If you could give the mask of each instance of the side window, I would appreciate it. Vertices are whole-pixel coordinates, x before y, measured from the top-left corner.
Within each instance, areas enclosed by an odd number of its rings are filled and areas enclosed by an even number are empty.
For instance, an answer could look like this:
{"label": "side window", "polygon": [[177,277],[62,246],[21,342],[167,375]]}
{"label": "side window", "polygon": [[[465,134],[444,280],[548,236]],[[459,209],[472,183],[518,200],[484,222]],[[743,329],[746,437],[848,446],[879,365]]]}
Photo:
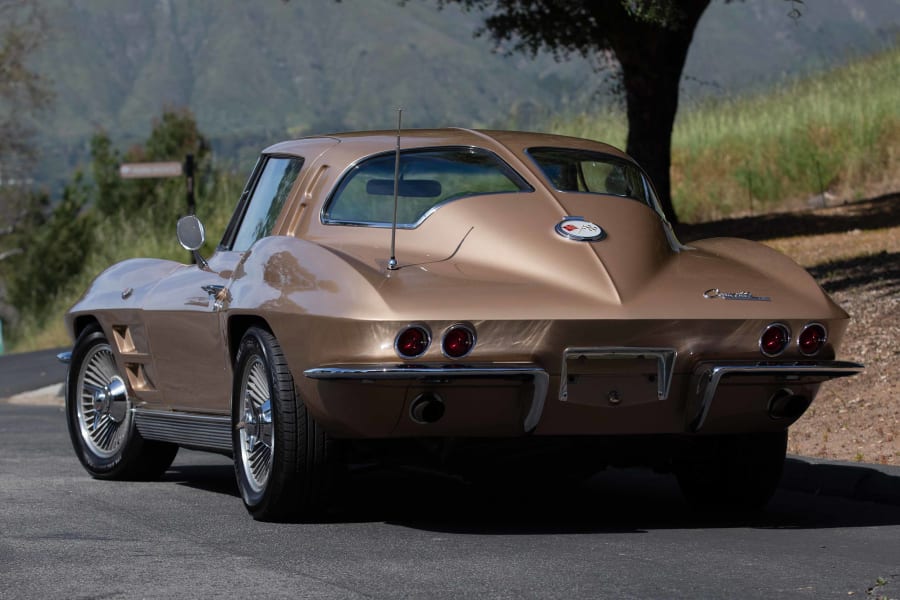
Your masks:
{"label": "side window", "polygon": [[592,161],[585,161],[580,164],[583,174],[583,189],[578,190],[585,192],[596,192],[642,200],[644,189],[643,182],[640,172],[624,163]]}
{"label": "side window", "polygon": [[654,207],[653,199],[648,197],[643,175],[636,165],[620,158],[588,150],[569,148],[530,148],[527,152],[540,168],[555,189],[565,192],[576,192],[607,195],[629,198]]}
{"label": "side window", "polygon": [[232,250],[245,251],[258,240],[270,234],[277,219],[281,212],[288,195],[303,165],[303,158],[270,157],[266,161],[252,194],[232,246]]}

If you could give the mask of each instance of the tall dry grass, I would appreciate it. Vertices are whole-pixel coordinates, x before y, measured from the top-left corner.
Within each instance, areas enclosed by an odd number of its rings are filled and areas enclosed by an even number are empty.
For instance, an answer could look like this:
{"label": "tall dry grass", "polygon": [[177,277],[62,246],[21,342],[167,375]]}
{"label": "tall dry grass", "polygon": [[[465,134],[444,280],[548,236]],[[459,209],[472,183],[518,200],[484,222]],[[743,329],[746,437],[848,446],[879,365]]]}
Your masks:
{"label": "tall dry grass", "polygon": [[[727,216],[802,206],[808,199],[827,193],[831,201],[855,199],[897,190],[900,182],[900,46],[819,75],[778,86],[763,93],[735,99],[714,99],[678,112],[672,139],[672,198],[680,218],[687,222],[711,220]],[[559,133],[602,140],[623,148],[627,130],[623,113],[609,109],[599,115],[580,115],[549,123],[549,129]]]}

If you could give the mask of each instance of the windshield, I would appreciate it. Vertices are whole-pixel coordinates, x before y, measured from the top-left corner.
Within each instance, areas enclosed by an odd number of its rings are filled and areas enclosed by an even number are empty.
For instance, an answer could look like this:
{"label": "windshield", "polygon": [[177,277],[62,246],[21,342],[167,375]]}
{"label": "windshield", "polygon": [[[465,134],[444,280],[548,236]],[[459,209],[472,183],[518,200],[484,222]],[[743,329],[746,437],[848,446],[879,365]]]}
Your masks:
{"label": "windshield", "polygon": [[655,208],[648,185],[641,171],[636,165],[626,160],[606,154],[582,149],[564,148],[531,148],[526,152],[532,158],[555,189],[565,192],[576,192],[608,195],[632,199]]}
{"label": "windshield", "polygon": [[[481,149],[466,146],[401,151],[398,186],[398,226],[410,228],[416,226],[436,208],[447,202],[468,196],[528,191],[533,190],[521,177],[495,155]],[[354,166],[341,182],[322,215],[324,223],[360,225],[390,226],[393,219],[395,154],[391,152],[372,157]]]}

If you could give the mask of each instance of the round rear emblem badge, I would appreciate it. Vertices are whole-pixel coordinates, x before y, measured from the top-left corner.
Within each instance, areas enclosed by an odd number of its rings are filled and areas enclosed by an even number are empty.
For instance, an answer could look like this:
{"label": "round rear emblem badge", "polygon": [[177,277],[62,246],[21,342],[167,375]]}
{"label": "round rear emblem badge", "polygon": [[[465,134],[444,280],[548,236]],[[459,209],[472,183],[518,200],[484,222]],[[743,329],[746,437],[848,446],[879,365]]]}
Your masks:
{"label": "round rear emblem badge", "polygon": [[568,216],[556,225],[555,230],[558,234],[566,238],[579,241],[598,241],[606,238],[606,233],[600,226],[595,224],[580,217]]}

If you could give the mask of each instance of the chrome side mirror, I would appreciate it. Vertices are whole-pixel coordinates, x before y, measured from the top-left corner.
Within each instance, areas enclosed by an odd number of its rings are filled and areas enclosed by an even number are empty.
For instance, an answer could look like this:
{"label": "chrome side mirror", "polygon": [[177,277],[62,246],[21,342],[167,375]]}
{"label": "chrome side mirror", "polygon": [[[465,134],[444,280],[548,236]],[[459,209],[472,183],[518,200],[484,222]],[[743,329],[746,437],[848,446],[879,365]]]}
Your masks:
{"label": "chrome side mirror", "polygon": [[199,219],[194,215],[187,215],[179,219],[177,223],[176,230],[178,240],[182,247],[192,252],[200,249],[205,241],[205,231],[203,226]]}
{"label": "chrome side mirror", "polygon": [[179,219],[176,226],[176,232],[178,240],[181,246],[192,253],[195,262],[202,268],[207,269],[208,265],[207,261],[200,255],[198,251],[205,242],[205,230],[201,221],[194,215],[187,215]]}

